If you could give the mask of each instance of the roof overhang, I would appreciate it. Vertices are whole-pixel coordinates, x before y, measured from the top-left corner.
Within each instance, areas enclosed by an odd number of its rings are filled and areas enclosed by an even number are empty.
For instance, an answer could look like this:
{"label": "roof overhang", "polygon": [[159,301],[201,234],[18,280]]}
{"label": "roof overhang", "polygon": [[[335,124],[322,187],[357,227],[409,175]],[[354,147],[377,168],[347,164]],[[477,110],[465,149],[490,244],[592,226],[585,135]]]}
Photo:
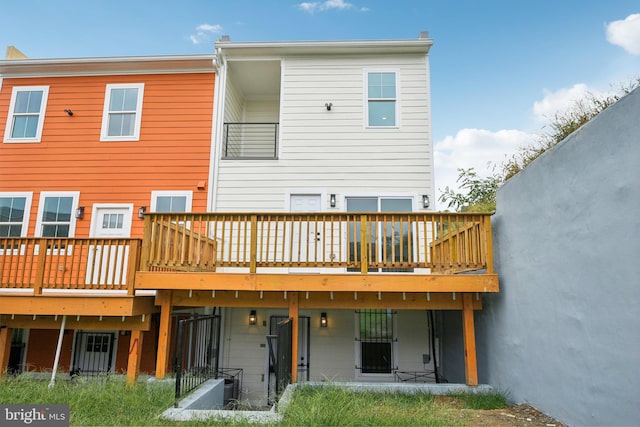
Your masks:
{"label": "roof overhang", "polygon": [[430,48],[433,44],[433,40],[428,38],[418,38],[420,39],[396,40],[371,40],[349,41],[305,41],[283,42],[243,42],[217,41],[215,45],[217,53],[228,57],[277,56],[329,55],[406,54],[428,54]]}
{"label": "roof overhang", "polygon": [[30,77],[53,76],[138,74],[169,74],[215,72],[215,55],[211,54],[205,55],[182,55],[119,57],[70,58],[48,59],[28,59],[6,60],[0,61],[0,77]]}

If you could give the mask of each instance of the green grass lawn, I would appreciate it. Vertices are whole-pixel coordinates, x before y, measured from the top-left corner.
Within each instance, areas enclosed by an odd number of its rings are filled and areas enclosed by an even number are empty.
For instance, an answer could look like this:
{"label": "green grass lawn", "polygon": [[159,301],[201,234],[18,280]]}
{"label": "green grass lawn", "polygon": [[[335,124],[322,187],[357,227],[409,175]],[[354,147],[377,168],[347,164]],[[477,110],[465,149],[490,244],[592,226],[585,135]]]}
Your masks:
{"label": "green grass lawn", "polygon": [[[21,377],[0,380],[0,404],[68,404],[70,408],[70,425],[75,426],[191,426],[246,425],[242,420],[209,420],[184,423],[159,419],[158,415],[173,405],[174,384],[165,382],[140,382],[128,389],[122,379],[110,377],[103,379],[80,379],[72,381],[58,381],[53,389],[48,388],[48,382]],[[441,401],[426,393],[411,395],[396,393],[356,392],[337,387],[300,387],[295,390],[290,404],[286,409],[283,420],[277,425],[292,426],[436,426],[464,425],[466,421],[456,406]],[[506,401],[502,395],[473,395],[459,394],[452,396],[461,401],[460,406],[481,409],[492,409],[506,406]]]}

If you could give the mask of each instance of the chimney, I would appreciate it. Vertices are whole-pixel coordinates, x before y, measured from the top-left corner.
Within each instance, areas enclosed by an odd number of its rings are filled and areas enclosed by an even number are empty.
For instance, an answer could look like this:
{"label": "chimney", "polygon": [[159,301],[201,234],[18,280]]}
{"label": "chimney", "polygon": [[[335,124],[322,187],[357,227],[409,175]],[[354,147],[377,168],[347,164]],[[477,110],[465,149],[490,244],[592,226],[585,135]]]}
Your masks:
{"label": "chimney", "polygon": [[426,39],[430,38],[428,36],[428,31],[421,31],[419,35],[419,39]]}
{"label": "chimney", "polygon": [[6,52],[5,59],[9,60],[18,59],[25,59],[28,57],[25,55],[19,50],[13,46],[8,46]]}

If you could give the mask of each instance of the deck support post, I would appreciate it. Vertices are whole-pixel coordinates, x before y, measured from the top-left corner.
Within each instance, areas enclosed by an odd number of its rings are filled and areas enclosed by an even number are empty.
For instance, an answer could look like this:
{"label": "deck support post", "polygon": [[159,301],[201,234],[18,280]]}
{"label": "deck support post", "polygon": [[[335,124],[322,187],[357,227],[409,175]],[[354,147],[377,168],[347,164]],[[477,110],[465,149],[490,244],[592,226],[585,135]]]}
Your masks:
{"label": "deck support post", "polygon": [[7,373],[10,355],[11,345],[12,340],[13,336],[13,329],[8,327],[3,327],[0,330],[0,377],[4,377]]}
{"label": "deck support post", "polygon": [[140,364],[142,352],[143,339],[144,333],[140,330],[132,330],[130,339],[128,356],[127,375],[126,380],[127,386],[132,386],[137,379],[140,368]]}
{"label": "deck support post", "polygon": [[299,341],[298,343],[299,331],[299,296],[298,292],[291,292],[289,300],[289,316],[292,320],[291,355],[291,361],[292,365],[291,370],[291,383],[297,383],[298,365],[298,349]]}
{"label": "deck support post", "polygon": [[169,344],[172,301],[172,293],[170,290],[166,291],[158,290],[157,303],[161,308],[159,329],[157,357],[156,364],[156,378],[161,379],[165,378],[169,356]]}
{"label": "deck support post", "polygon": [[462,315],[463,319],[464,358],[465,362],[465,372],[466,384],[470,386],[477,386],[478,384],[477,364],[476,353],[475,333],[473,303],[473,294],[469,293],[462,293],[463,309]]}

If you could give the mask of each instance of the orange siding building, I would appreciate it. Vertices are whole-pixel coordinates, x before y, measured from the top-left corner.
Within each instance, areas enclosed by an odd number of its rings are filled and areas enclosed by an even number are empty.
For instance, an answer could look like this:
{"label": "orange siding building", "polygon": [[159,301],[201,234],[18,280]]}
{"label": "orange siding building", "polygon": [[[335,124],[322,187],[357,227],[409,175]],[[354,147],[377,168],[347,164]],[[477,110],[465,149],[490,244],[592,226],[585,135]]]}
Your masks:
{"label": "orange siding building", "polygon": [[[155,210],[206,212],[209,185],[215,75],[212,55],[124,58],[98,58],[63,60],[21,60],[3,61],[0,70],[0,129],[4,134],[0,144],[0,208],[5,216],[0,219],[0,237],[111,237],[115,231],[118,238],[142,238],[144,221],[138,216],[141,210],[148,212]],[[25,350],[16,363],[30,370],[48,370],[52,368],[59,331],[51,329],[33,329],[14,335],[14,344],[21,344]],[[64,371],[74,370],[74,355],[81,348],[97,347],[98,334],[80,339],[68,329],[64,336],[59,368]],[[111,331],[110,369],[116,372],[126,371],[131,332]],[[141,371],[154,371],[157,334],[157,321],[154,315],[142,347]],[[58,196],[72,196],[72,206],[61,207],[64,201]],[[28,124],[34,118],[40,129]],[[53,213],[57,218],[46,218]]]}

